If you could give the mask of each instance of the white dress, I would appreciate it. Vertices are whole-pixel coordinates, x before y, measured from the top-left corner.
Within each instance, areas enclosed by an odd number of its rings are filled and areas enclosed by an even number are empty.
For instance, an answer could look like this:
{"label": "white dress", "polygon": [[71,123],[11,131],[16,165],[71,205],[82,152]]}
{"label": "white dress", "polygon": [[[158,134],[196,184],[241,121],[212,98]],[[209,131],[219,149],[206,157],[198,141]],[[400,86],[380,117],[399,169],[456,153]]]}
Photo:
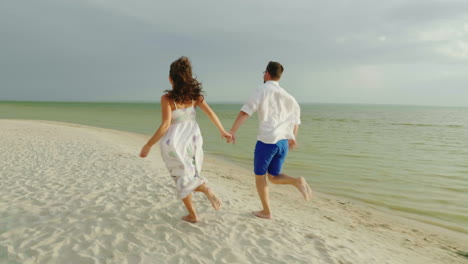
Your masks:
{"label": "white dress", "polygon": [[171,125],[165,135],[161,138],[160,145],[161,154],[169,173],[176,183],[177,195],[178,199],[183,199],[201,185],[208,181],[200,176],[203,159],[203,151],[202,147],[203,141],[199,127],[196,121],[196,112],[193,104],[191,107],[180,109],[174,104],[176,109],[172,111]]}

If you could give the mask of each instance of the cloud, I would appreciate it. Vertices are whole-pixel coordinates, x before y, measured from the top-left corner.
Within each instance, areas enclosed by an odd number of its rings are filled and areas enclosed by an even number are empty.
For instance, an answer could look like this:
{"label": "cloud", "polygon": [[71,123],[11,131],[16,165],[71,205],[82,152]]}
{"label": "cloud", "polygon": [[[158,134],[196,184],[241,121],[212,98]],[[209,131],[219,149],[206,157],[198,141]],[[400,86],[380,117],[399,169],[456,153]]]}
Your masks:
{"label": "cloud", "polygon": [[457,42],[440,48],[439,47],[439,52],[442,54],[449,56],[455,59],[462,60],[468,60],[468,42],[460,41]]}
{"label": "cloud", "polygon": [[459,0],[416,0],[414,1],[395,1],[395,6],[387,12],[386,20],[395,21],[399,23],[412,24],[418,24],[449,21],[467,18],[468,2]]}
{"label": "cloud", "polygon": [[[428,84],[442,82],[438,73],[456,63],[455,73],[467,71],[468,15],[466,4],[460,1],[372,1],[368,0],[312,1],[249,1],[223,2],[211,0],[191,1],[178,0],[166,2],[109,0],[63,1],[54,0],[22,1],[5,1],[0,4],[0,33],[3,37],[0,52],[0,99],[29,100],[157,100],[162,92],[168,88],[167,76],[169,64],[179,56],[186,55],[192,59],[194,71],[205,86],[211,101],[244,101],[251,89],[261,82],[261,73],[269,60],[281,61],[286,67],[283,84],[303,101],[398,103],[399,96],[418,103],[419,98],[411,91],[426,92],[417,87],[432,86],[427,97],[441,98],[436,85]],[[463,87],[462,83],[468,83],[468,78],[463,75],[446,75],[443,79],[447,86]],[[455,100],[448,93],[446,101]]]}

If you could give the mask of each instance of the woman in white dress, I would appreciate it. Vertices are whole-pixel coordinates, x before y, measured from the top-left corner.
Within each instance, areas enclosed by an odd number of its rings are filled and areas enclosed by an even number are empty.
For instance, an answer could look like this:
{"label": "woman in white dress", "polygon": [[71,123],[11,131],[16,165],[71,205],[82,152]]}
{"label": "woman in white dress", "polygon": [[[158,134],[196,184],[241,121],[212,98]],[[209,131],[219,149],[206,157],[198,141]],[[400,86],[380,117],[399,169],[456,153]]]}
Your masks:
{"label": "woman in white dress", "polygon": [[165,90],[166,94],[161,97],[162,119],[161,125],[155,133],[143,147],[140,154],[141,157],[146,157],[153,145],[159,141],[162,156],[169,173],[174,180],[176,185],[177,193],[178,198],[182,200],[187,209],[188,214],[181,219],[193,223],[199,221],[192,200],[192,192],[195,191],[204,193],[215,209],[219,211],[220,205],[220,201],[213,192],[207,185],[207,180],[200,175],[203,159],[203,152],[202,147],[203,141],[199,127],[196,121],[196,107],[201,108],[219,130],[221,136],[227,140],[231,140],[232,136],[226,132],[217,116],[204,99],[202,92],[202,87],[200,82],[193,78],[191,64],[188,58],[184,56],[171,63],[169,80],[172,86],[172,90]]}

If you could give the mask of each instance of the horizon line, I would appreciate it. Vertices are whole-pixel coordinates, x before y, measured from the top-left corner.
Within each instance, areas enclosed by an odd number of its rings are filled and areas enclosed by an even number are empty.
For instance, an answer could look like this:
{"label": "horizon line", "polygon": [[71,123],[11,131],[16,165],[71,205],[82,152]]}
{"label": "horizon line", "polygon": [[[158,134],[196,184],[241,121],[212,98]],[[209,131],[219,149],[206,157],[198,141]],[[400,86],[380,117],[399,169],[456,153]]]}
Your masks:
{"label": "horizon line", "polygon": [[[371,105],[390,106],[406,106],[429,107],[439,107],[460,108],[468,108],[468,106],[442,105],[415,104],[403,104],[381,103],[345,103],[323,102],[298,102],[299,104],[310,105],[366,105],[373,106]],[[155,101],[134,100],[122,101],[73,101],[39,100],[35,101],[31,100],[0,100],[0,103],[9,102],[16,102],[21,103],[19,102],[32,103],[126,103],[130,104],[131,103],[154,104],[158,104],[161,102]],[[243,104],[246,102],[218,101],[211,101],[210,104]]]}

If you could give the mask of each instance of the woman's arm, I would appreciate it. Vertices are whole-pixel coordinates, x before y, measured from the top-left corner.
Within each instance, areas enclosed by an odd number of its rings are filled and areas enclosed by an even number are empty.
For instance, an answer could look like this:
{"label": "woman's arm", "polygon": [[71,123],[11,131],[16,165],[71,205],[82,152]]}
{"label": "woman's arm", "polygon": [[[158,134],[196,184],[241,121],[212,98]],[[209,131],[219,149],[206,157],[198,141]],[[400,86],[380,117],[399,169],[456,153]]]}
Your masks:
{"label": "woman's arm", "polygon": [[147,156],[152,146],[158,142],[161,138],[166,133],[170,126],[171,120],[171,113],[172,115],[170,104],[170,99],[168,99],[166,95],[162,95],[161,100],[162,120],[159,127],[155,133],[142,148],[140,155],[143,158]]}
{"label": "woman's arm", "polygon": [[232,134],[227,133],[224,128],[216,114],[206,102],[207,101],[203,99],[205,98],[201,98],[197,103],[197,107],[198,105],[202,110],[209,118],[213,124],[217,127],[222,137],[223,138],[227,138],[225,139],[230,140],[232,136],[230,135]]}

